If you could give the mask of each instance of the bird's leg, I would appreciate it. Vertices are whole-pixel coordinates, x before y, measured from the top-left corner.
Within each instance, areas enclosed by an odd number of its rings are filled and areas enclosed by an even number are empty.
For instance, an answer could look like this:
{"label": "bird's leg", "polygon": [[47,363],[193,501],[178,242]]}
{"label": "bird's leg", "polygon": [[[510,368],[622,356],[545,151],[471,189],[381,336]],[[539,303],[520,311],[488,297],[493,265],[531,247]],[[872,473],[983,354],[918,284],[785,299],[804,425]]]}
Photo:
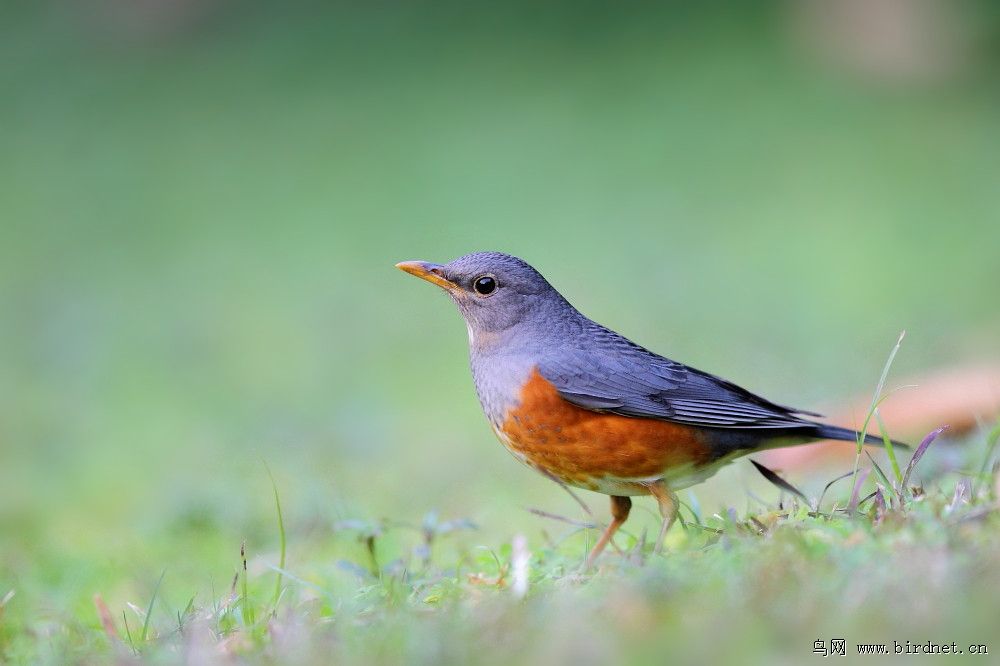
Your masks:
{"label": "bird's leg", "polygon": [[667,532],[677,516],[679,508],[678,500],[676,496],[661,480],[649,485],[648,489],[657,501],[663,519],[660,532],[654,550],[654,554],[659,554],[662,550],[664,540]]}
{"label": "bird's leg", "polygon": [[588,556],[585,566],[588,570],[622,524],[627,520],[632,503],[628,496],[610,496],[612,521],[604,531]]}

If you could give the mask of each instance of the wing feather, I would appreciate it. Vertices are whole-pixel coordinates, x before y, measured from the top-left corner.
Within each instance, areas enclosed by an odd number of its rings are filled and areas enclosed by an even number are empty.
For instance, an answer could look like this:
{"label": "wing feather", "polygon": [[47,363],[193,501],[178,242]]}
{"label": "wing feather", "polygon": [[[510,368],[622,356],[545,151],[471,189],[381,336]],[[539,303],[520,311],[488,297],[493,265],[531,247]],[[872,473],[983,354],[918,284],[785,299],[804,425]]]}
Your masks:
{"label": "wing feather", "polygon": [[777,405],[728,381],[655,354],[594,323],[597,329],[587,338],[595,342],[588,349],[575,349],[546,360],[539,365],[539,371],[566,400],[586,409],[716,428],[800,428],[816,425],[802,416],[820,416],[813,413]]}

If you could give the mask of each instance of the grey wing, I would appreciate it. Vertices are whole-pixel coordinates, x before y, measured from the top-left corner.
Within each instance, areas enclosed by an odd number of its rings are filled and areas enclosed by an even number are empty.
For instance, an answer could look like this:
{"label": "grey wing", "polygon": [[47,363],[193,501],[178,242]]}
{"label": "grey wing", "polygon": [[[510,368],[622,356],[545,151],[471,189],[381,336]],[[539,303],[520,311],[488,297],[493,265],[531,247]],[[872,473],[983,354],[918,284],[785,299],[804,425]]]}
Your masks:
{"label": "grey wing", "polygon": [[629,416],[651,418],[706,427],[729,428],[803,428],[817,425],[800,415],[820,416],[813,413],[777,405],[721,378],[697,370],[655,354],[603,328],[602,333],[614,336],[595,349],[579,350],[547,359],[539,365],[539,371],[556,389],[564,399],[583,408]]}

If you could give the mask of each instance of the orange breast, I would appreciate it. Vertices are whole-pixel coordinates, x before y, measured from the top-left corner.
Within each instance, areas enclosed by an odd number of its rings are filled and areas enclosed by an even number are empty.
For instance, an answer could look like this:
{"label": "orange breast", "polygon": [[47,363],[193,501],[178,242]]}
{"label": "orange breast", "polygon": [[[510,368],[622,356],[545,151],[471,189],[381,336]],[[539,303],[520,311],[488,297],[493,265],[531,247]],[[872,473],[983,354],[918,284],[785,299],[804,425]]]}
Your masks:
{"label": "orange breast", "polygon": [[568,403],[536,369],[520,393],[520,405],[508,411],[497,431],[505,445],[519,458],[569,484],[606,492],[608,487],[636,485],[639,493],[645,493],[636,481],[656,479],[672,469],[710,462],[710,450],[704,434],[695,428],[669,422],[590,411]]}

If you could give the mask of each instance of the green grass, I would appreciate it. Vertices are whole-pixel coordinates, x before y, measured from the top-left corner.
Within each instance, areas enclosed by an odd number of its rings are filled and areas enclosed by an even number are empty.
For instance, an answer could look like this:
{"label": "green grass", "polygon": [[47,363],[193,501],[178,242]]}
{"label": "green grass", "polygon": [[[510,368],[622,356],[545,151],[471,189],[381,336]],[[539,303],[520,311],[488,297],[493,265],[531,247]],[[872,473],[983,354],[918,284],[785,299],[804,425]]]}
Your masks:
{"label": "green grass", "polygon": [[[695,515],[669,532],[667,553],[654,557],[645,527],[628,524],[594,572],[581,572],[589,541],[578,527],[554,518],[526,537],[530,552],[527,592],[523,598],[512,590],[512,550],[508,541],[485,545],[469,520],[442,521],[430,513],[419,526],[359,519],[319,530],[300,527],[288,534],[289,569],[277,565],[284,551],[255,558],[249,545],[229,544],[237,574],[231,589],[211,590],[165,570],[146,597],[127,600],[113,631],[101,626],[97,607],[82,607],[40,636],[38,619],[18,608],[21,595],[6,597],[0,647],[10,660],[54,661],[103,659],[130,652],[154,662],[238,655],[252,662],[305,661],[347,663],[508,663],[520,660],[585,660],[642,663],[649,659],[736,659],[743,655],[809,658],[815,639],[846,638],[850,654],[858,643],[926,642],[986,645],[995,655],[993,620],[1000,609],[995,593],[1000,567],[999,479],[995,467],[973,495],[971,479],[962,469],[980,467],[992,452],[992,441],[986,436],[936,444],[946,465],[907,489],[903,501],[888,504],[870,496],[853,513],[845,496],[829,492],[821,507],[769,492],[745,511],[723,506],[709,515]],[[282,523],[266,542],[285,544]],[[194,598],[183,608],[170,604],[194,589]],[[276,571],[282,589],[276,594],[271,586]],[[276,492],[272,509],[280,513]]]}
{"label": "green grass", "polygon": [[269,467],[264,463],[272,486],[279,537],[279,560],[272,608],[275,613],[281,597],[282,589],[282,571],[285,567],[287,544],[286,533],[278,489],[272,473]]}
{"label": "green grass", "polygon": [[[869,431],[870,422],[874,417],[879,425],[886,451],[888,457],[898,481],[901,480],[893,446],[879,417],[878,409],[880,404],[890,396],[883,394],[884,388],[890,369],[905,336],[905,331],[902,331],[887,358],[880,376],[864,421],[858,431],[853,474],[855,487],[857,483],[857,476],[866,435]],[[873,469],[878,470],[878,466],[874,464]],[[892,484],[886,483],[887,487],[891,488]]]}

